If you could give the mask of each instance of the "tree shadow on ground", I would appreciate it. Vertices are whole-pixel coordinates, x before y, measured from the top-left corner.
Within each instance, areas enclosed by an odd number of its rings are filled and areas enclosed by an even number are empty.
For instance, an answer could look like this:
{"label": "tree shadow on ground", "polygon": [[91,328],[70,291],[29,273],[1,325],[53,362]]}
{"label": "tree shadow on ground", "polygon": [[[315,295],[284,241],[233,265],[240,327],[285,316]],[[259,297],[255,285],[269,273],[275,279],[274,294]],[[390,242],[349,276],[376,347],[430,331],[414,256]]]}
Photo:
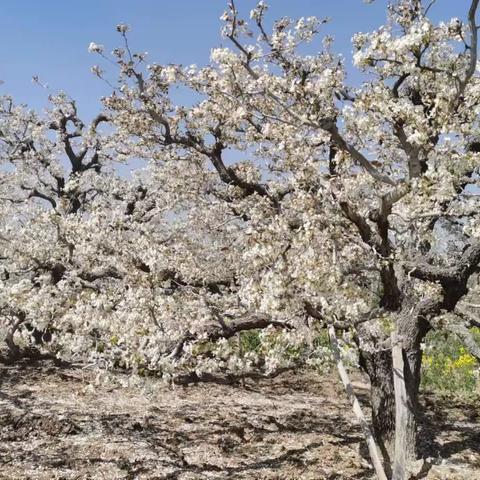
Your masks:
{"label": "tree shadow on ground", "polygon": [[423,402],[420,415],[419,436],[419,444],[420,452],[423,457],[450,459],[456,454],[466,451],[470,449],[474,452],[480,452],[480,426],[478,422],[480,415],[480,409],[479,405],[452,397],[443,397],[427,392],[422,395]]}
{"label": "tree shadow on ground", "polygon": [[[362,440],[361,431],[349,418],[348,402],[339,401],[321,380],[314,382],[291,375],[281,379],[253,382],[245,387],[209,384],[165,390],[158,401],[147,402],[139,391],[131,401],[122,400],[125,390],[97,387],[84,394],[83,371],[68,367],[58,368],[51,362],[34,362],[30,364],[0,367],[0,477],[8,471],[18,472],[17,479],[29,478],[20,474],[34,467],[47,472],[43,478],[68,478],[74,470],[94,479],[100,470],[99,478],[131,479],[142,478],[258,478],[273,479],[290,472],[285,478],[339,478],[370,479],[371,471],[358,454],[358,445]],[[341,469],[345,458],[350,459],[348,476],[337,475],[335,471]],[[157,471],[166,472],[158,477]]]}
{"label": "tree shadow on ground", "polygon": [[[79,472],[87,478],[118,479],[156,478],[187,479],[259,478],[266,479],[372,479],[372,471],[360,455],[363,437],[353,418],[348,401],[335,380],[308,373],[247,383],[246,387],[208,384],[174,389],[164,388],[150,400],[139,390],[114,389],[110,386],[87,389],[83,370],[57,367],[49,362],[0,368],[0,478],[30,478],[26,475],[7,476],[6,471],[27,472],[33,465],[47,472],[40,480],[55,478],[70,478],[68,472]],[[452,413],[452,404],[441,404],[437,399],[426,396],[423,401],[431,403],[422,415],[421,438],[424,456],[448,458],[467,448],[480,450],[480,434],[474,422],[459,421]],[[369,407],[368,390],[361,390],[358,395],[367,414]],[[456,405],[455,409],[464,410],[468,405]]]}

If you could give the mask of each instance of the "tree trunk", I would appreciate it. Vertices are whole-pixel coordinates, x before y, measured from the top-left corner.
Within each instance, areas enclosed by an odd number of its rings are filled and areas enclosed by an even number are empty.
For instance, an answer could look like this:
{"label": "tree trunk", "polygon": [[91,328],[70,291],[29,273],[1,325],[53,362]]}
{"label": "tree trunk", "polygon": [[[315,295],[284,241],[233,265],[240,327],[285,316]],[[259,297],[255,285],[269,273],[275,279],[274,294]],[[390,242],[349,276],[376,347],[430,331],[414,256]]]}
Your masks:
{"label": "tree trunk", "polygon": [[12,326],[10,330],[8,331],[6,336],[5,341],[9,350],[9,355],[8,355],[11,360],[17,360],[21,355],[20,348],[16,344],[14,340],[14,336],[16,332],[24,321],[26,317],[22,314],[18,316],[16,322]]}
{"label": "tree trunk", "polygon": [[[393,463],[395,456],[395,421],[396,415],[395,396],[392,355],[390,350],[383,350],[372,353],[362,351],[360,355],[360,364],[370,378],[371,386],[371,403],[373,431],[385,462],[384,467],[388,476],[392,474]],[[407,442],[407,448],[405,455],[407,464],[416,459],[417,451],[417,431],[418,397],[420,381],[421,349],[404,351],[404,375],[406,387],[407,407],[407,421],[403,427]]]}
{"label": "tree trunk", "polygon": [[[385,461],[385,470],[388,475],[394,474],[395,480],[402,477],[393,473],[394,460],[397,456],[395,466],[401,461],[405,471],[404,476],[408,476],[408,467],[417,457],[417,435],[418,401],[421,375],[422,352],[420,345],[429,328],[428,323],[417,314],[412,312],[412,304],[403,308],[396,318],[396,338],[401,341],[402,349],[401,355],[403,372],[397,372],[397,388],[399,378],[405,382],[401,412],[397,435],[404,438],[402,451],[400,457],[395,451],[395,423],[396,413],[394,375],[392,351],[388,349],[369,351],[360,350],[360,365],[370,378],[371,390],[372,423],[373,431]],[[359,331],[359,335],[363,335],[368,339],[369,331]],[[378,346],[379,338],[376,343]]]}
{"label": "tree trunk", "polygon": [[359,402],[355,394],[347,372],[343,363],[341,357],[335,332],[335,328],[333,326],[329,326],[329,335],[334,355],[337,362],[337,368],[347,394],[352,404],[354,412],[359,422],[364,434],[369,452],[370,457],[378,479],[381,480],[387,480],[380,453],[371,430],[366,419],[365,418]]}
{"label": "tree trunk", "polygon": [[390,465],[394,449],[395,431],[395,402],[391,353],[390,351],[382,351],[373,353],[361,351],[360,356],[360,364],[369,377],[371,384],[371,395],[370,393],[373,432],[385,461],[385,468],[388,474],[390,469]]}
{"label": "tree trunk", "polygon": [[410,468],[417,457],[417,430],[418,408],[418,397],[420,381],[422,349],[418,348],[408,350],[402,349],[401,344],[395,346],[394,359],[394,373],[396,396],[396,417],[397,421],[396,428],[395,451],[395,456],[393,464],[393,480],[407,480],[410,476]]}

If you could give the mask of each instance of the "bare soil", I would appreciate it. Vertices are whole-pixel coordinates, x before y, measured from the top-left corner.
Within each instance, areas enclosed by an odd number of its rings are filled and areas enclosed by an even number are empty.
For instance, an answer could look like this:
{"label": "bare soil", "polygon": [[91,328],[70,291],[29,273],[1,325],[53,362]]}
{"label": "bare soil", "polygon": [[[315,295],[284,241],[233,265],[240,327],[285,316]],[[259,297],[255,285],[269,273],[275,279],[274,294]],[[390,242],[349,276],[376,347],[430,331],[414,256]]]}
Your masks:
{"label": "bare soil", "polygon": [[[43,360],[32,365],[20,364],[0,367],[0,479],[24,480],[85,479],[113,480],[174,479],[180,480],[223,479],[275,480],[374,479],[369,463],[360,455],[364,450],[361,433],[336,374],[320,375],[313,372],[285,373],[277,378],[246,382],[242,385],[197,384],[186,387],[163,386],[160,381],[148,380],[145,388],[119,387],[101,383],[95,386],[95,372],[87,369],[57,366]],[[422,423],[423,444],[425,453],[435,458],[434,465],[418,478],[439,479],[480,479],[480,405],[425,395],[423,399],[427,412]],[[359,393],[367,411],[368,390],[361,388]],[[119,374],[118,381],[127,379]]]}

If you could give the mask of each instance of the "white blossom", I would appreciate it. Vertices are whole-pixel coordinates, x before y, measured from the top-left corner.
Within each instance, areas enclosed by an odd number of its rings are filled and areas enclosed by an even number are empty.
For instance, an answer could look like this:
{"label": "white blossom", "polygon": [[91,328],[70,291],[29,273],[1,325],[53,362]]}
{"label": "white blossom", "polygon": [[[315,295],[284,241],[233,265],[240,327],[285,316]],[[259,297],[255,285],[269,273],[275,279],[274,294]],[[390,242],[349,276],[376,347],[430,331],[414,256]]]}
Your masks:
{"label": "white blossom", "polygon": [[89,45],[88,49],[89,53],[97,53],[102,54],[104,50],[104,46],[103,45],[92,42]]}

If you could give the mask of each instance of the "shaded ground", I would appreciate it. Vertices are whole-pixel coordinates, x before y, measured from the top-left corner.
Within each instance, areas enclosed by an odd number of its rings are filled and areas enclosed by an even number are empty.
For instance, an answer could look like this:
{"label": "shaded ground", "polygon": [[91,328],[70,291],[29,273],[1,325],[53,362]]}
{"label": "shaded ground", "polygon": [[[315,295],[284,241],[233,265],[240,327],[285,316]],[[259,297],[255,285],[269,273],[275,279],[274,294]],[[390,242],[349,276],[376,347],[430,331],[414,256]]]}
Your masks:
{"label": "shaded ground", "polygon": [[[310,480],[335,479],[373,479],[371,469],[358,453],[362,436],[335,375],[321,377],[311,372],[297,375],[285,374],[275,379],[249,382],[244,386],[208,384],[171,388],[152,383],[149,393],[137,388],[92,387],[94,373],[82,369],[58,368],[45,362],[30,366],[0,366],[0,479],[32,480],[75,479],[159,479],[197,480],[206,479]],[[427,479],[480,479],[480,438],[478,405],[454,404],[428,396],[425,400],[432,412],[425,418],[424,431],[435,439],[426,447],[446,459],[447,464],[433,466]]]}

